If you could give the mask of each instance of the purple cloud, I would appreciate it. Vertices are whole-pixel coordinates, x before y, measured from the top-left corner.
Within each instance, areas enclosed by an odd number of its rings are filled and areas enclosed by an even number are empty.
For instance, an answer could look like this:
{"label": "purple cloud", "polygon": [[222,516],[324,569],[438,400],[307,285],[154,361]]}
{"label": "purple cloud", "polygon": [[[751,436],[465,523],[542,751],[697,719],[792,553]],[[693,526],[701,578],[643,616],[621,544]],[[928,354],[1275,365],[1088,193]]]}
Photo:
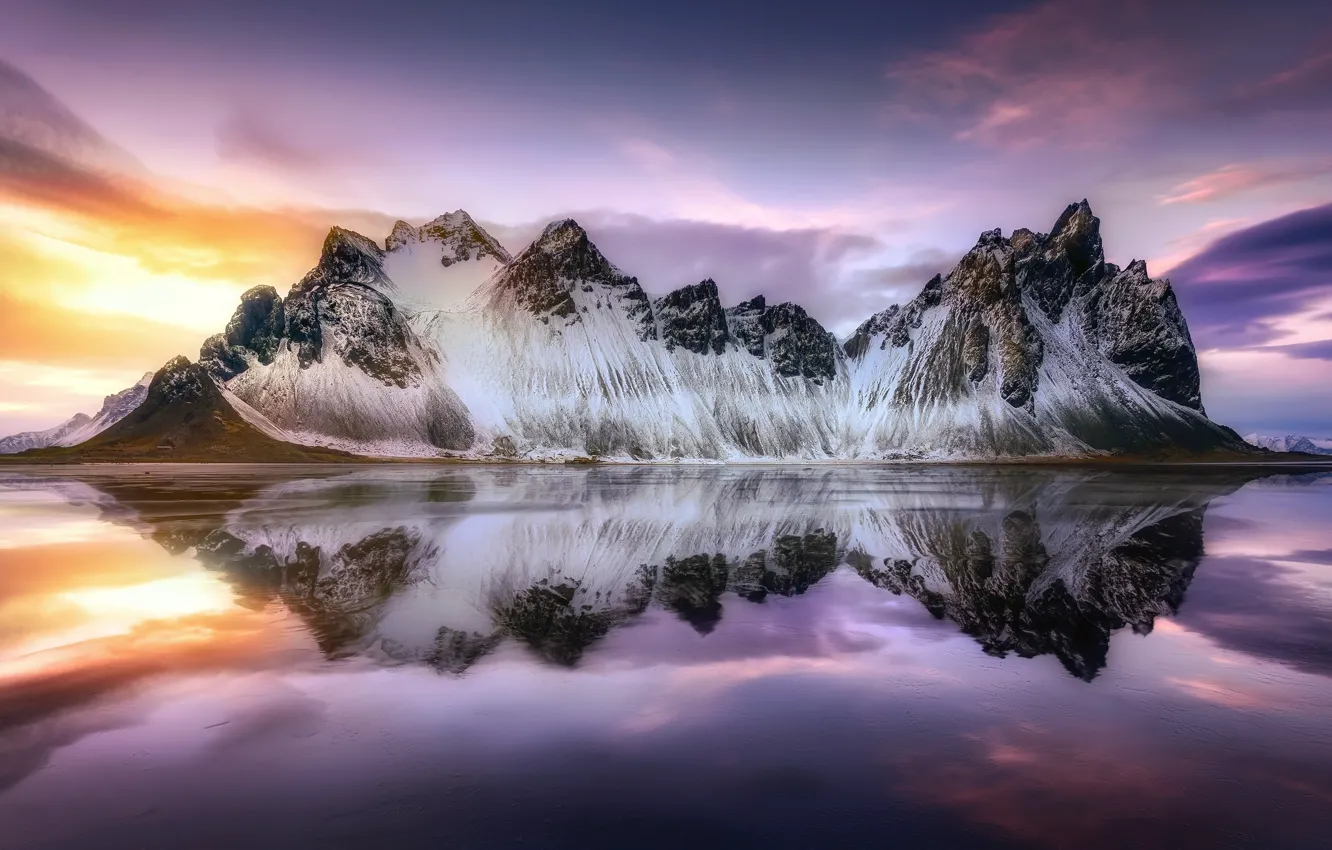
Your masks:
{"label": "purple cloud", "polygon": [[[1217,241],[1170,273],[1195,339],[1201,348],[1254,346],[1271,342],[1279,333],[1271,324],[1278,318],[1313,308],[1313,301],[1332,292],[1332,203],[1274,219],[1235,233]],[[1328,344],[1316,342],[1305,345],[1317,347]]]}
{"label": "purple cloud", "polygon": [[1301,359],[1315,359],[1332,361],[1332,339],[1313,342],[1274,347],[1275,349],[1289,356]]}
{"label": "purple cloud", "polygon": [[[569,213],[587,229],[593,242],[626,273],[638,276],[641,284],[654,297],[710,277],[717,283],[723,303],[729,306],[762,293],[771,304],[790,300],[801,305],[829,329],[852,326],[894,303],[902,303],[914,296],[933,274],[947,271],[958,257],[934,248],[921,248],[909,254],[899,266],[872,262],[887,246],[875,237],[836,228],[772,229],[687,220],[660,221],[637,215],[600,212]],[[514,253],[519,251],[540,232],[540,225],[511,228],[487,222],[484,226]]]}

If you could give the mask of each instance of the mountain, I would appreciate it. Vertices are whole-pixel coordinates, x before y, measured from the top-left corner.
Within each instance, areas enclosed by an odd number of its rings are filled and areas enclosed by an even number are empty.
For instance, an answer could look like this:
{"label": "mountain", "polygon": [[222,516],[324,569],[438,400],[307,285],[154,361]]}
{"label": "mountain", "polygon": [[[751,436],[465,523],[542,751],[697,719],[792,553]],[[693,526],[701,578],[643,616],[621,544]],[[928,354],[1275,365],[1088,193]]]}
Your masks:
{"label": "mountain", "polygon": [[1270,436],[1265,436],[1256,433],[1245,436],[1245,441],[1257,447],[1276,452],[1285,452],[1332,456],[1332,439],[1322,438],[1313,438],[1296,435],[1287,435],[1282,437]]}
{"label": "mountain", "polygon": [[148,372],[134,385],[117,393],[105,397],[102,407],[93,417],[79,413],[63,423],[45,431],[35,432],[24,432],[0,439],[0,454],[12,454],[36,448],[77,445],[97,435],[121,420],[140,405],[146,396],[153,373]]}
{"label": "mountain", "polygon": [[[1202,404],[1196,353],[1169,281],[1151,279],[1141,260],[1122,268],[1106,261],[1097,217],[1085,201],[1068,206],[1048,233],[987,231],[949,274],[933,277],[913,300],[870,317],[846,340],[840,342],[799,305],[756,298],[728,307],[711,278],[650,300],[637,278],[614,265],[572,218],[554,222],[515,257],[459,209],[418,228],[399,221],[384,246],[339,227],[328,233],[318,264],[282,298],[271,286],[247,291],[225,331],[204,342],[199,367],[283,440],[381,456],[549,459],[704,460],[1000,459],[1121,456],[1157,458],[1252,453],[1235,432],[1209,421]],[[495,268],[467,299],[446,309],[428,307],[432,290],[450,286],[449,274]]]}
{"label": "mountain", "polygon": [[204,367],[177,356],[152,375],[141,403],[109,428],[74,447],[49,448],[26,455],[38,460],[119,461],[152,460],[207,461],[320,462],[348,461],[356,458],[331,450],[305,447],[286,440],[285,435],[221,387]]}
{"label": "mountain", "polygon": [[462,209],[441,216],[417,228],[403,221],[396,222],[386,240],[386,273],[394,283],[397,297],[401,303],[420,309],[437,308],[455,305],[476,289],[483,281],[513,259],[508,251]]}

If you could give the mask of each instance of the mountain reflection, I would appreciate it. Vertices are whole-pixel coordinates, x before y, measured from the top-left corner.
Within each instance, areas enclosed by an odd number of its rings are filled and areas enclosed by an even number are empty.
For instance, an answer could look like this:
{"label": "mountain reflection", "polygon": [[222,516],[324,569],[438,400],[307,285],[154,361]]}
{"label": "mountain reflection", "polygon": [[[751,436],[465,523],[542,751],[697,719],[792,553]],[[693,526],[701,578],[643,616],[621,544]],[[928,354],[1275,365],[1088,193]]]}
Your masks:
{"label": "mountain reflection", "polygon": [[311,478],[199,479],[164,497],[164,483],[146,484],[107,476],[79,481],[107,517],[139,528],[171,552],[193,550],[201,564],[224,573],[242,604],[257,610],[279,601],[304,621],[322,652],[332,659],[365,652],[461,674],[507,640],[519,641],[548,664],[575,666],[595,643],[655,606],[671,613],[704,637],[715,630],[731,607],[804,594],[841,567],[851,570],[877,589],[915,599],[936,618],[952,622],[991,655],[1056,656],[1071,675],[1090,681],[1105,665],[1112,632],[1127,627],[1141,634],[1180,607],[1203,550],[1203,517],[1207,503],[1252,478],[1239,473],[1131,474],[1071,469],[696,468],[598,468],[583,470],[514,467],[326,472]]}

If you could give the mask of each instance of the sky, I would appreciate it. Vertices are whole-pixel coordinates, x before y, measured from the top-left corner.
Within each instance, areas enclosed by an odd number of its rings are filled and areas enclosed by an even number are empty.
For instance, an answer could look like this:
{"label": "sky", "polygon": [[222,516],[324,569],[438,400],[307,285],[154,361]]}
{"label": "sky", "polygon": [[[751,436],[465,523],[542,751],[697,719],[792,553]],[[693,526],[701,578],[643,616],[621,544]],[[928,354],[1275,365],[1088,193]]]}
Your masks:
{"label": "sky", "polygon": [[886,305],[908,301],[934,272],[945,272],[987,228],[1048,230],[1066,204],[1086,197],[1100,218],[1109,261],[1147,260],[1150,273],[1173,280],[1201,356],[1204,400],[1211,416],[1244,432],[1332,434],[1332,3],[1232,0],[876,3],[851,1],[638,3],[512,0],[485,3],[246,0],[210,5],[147,0],[0,0],[0,379],[0,433],[51,426],[122,388],[224,327],[240,292],[262,282],[284,291],[314,264],[326,228],[337,223],[381,241],[398,217],[417,224],[463,207],[515,252],[549,220],[573,215],[609,257],[655,294],[712,276],[729,302],[759,294],[800,303],[839,336]]}

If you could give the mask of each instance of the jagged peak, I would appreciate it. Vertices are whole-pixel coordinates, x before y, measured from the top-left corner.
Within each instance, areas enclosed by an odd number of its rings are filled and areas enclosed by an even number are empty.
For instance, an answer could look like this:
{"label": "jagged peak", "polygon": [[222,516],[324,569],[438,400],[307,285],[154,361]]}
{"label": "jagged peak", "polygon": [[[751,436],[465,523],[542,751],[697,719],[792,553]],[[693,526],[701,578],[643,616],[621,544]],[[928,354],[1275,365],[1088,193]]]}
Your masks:
{"label": "jagged peak", "polygon": [[533,246],[543,249],[556,250],[569,247],[580,241],[587,241],[591,244],[586,231],[572,217],[550,222],[543,230],[540,236],[534,241]]}
{"label": "jagged peak", "polygon": [[408,243],[416,241],[420,238],[417,229],[404,220],[398,219],[394,224],[385,242],[386,251],[392,251]]}
{"label": "jagged peak", "polygon": [[377,259],[382,259],[383,251],[376,242],[354,231],[336,226],[332,226],[325,239],[322,248],[322,258],[353,253],[367,254]]}
{"label": "jagged peak", "polygon": [[1046,241],[1046,254],[1066,253],[1075,273],[1079,275],[1094,267],[1103,264],[1105,260],[1100,232],[1100,219],[1094,215],[1087,200],[1083,200],[1068,206],[1057,220]]}
{"label": "jagged peak", "polygon": [[743,313],[760,312],[764,312],[767,308],[765,295],[760,294],[748,300],[741,302],[728,310],[728,312]]}
{"label": "jagged peak", "polygon": [[705,299],[720,303],[719,290],[714,280],[708,278],[698,283],[682,286],[668,292],[656,300],[659,303],[663,303],[700,300]]}
{"label": "jagged peak", "polygon": [[280,296],[275,287],[264,284],[260,284],[246,290],[239,298],[242,303],[257,301],[265,301],[269,302],[280,300]]}
{"label": "jagged peak", "polygon": [[443,214],[428,222],[423,228],[436,227],[458,228],[468,225],[476,225],[475,220],[464,210],[460,208],[452,212]]}
{"label": "jagged peak", "polygon": [[407,245],[432,241],[444,245],[443,265],[448,266],[456,262],[491,256],[506,264],[513,258],[504,246],[473,219],[465,210],[458,209],[452,212],[440,215],[419,227],[415,227],[403,220],[397,221],[385,242],[386,250],[391,253]]}

